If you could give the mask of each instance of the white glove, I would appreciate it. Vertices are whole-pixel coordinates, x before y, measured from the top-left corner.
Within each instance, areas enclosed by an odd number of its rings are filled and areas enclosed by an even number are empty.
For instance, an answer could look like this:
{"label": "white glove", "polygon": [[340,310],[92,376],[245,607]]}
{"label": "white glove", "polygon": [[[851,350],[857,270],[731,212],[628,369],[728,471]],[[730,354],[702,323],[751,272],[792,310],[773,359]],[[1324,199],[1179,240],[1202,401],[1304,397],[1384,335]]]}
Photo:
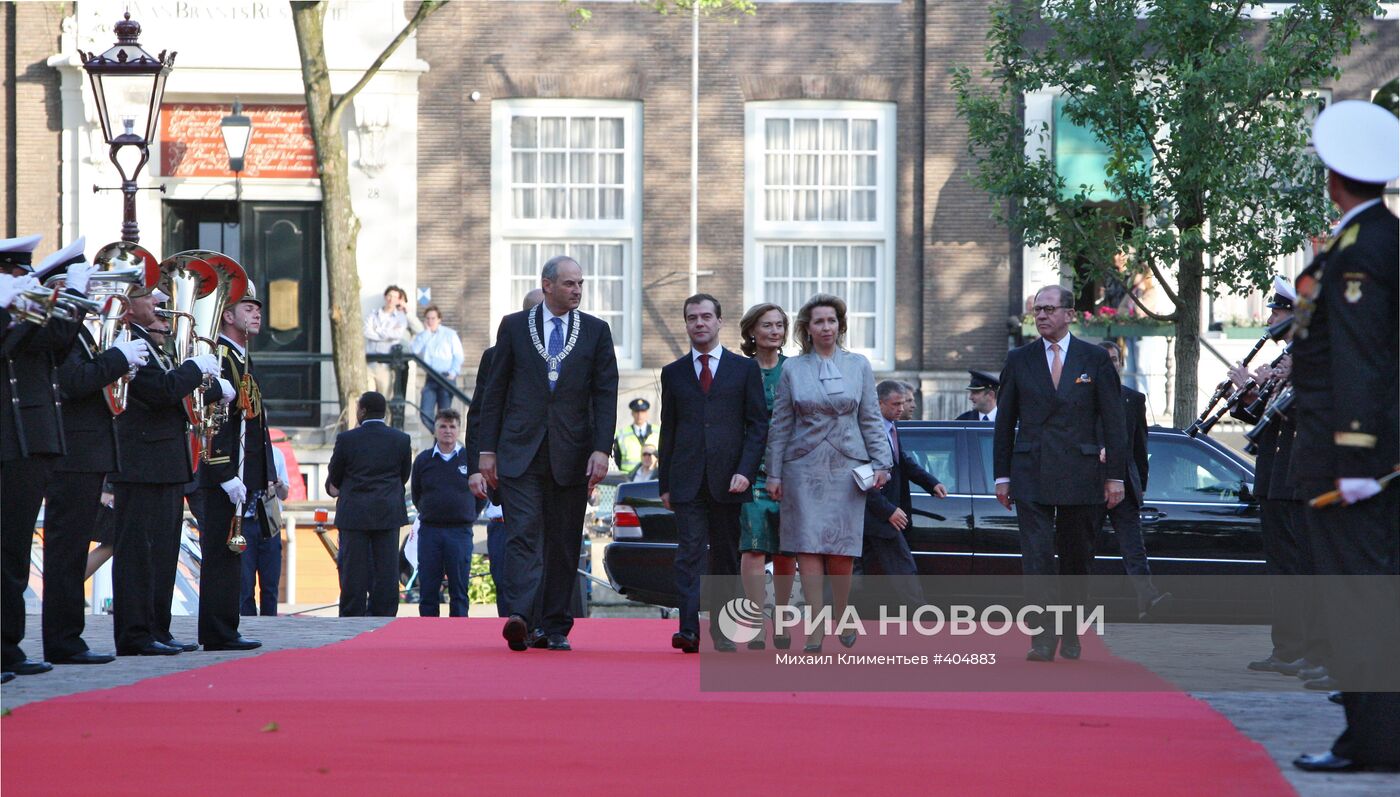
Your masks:
{"label": "white glove", "polygon": [[14,304],[16,300],[25,290],[39,287],[40,283],[31,275],[16,277],[4,273],[0,278],[0,307],[8,308]]}
{"label": "white glove", "polygon": [[236,396],[236,392],[230,382],[221,377],[218,380],[222,393],[221,402],[229,405]]}
{"label": "white glove", "polygon": [[137,338],[115,343],[112,348],[121,352],[126,359],[129,367],[141,367],[147,364],[149,357],[149,346],[145,340]]}
{"label": "white glove", "polygon": [[188,358],[185,362],[191,362],[195,364],[203,374],[217,377],[220,372],[220,365],[217,356],[211,353],[207,353]]}
{"label": "white glove", "polygon": [[1372,497],[1380,493],[1382,488],[1378,480],[1366,478],[1342,478],[1337,481],[1338,489],[1342,496],[1343,503],[1349,505]]}
{"label": "white glove", "polygon": [[247,490],[241,478],[236,477],[223,482],[220,485],[234,504],[240,504],[246,502],[247,496]]}
{"label": "white glove", "polygon": [[85,262],[79,262],[70,266],[66,271],[65,288],[85,295],[88,289],[90,278],[97,270],[95,266]]}

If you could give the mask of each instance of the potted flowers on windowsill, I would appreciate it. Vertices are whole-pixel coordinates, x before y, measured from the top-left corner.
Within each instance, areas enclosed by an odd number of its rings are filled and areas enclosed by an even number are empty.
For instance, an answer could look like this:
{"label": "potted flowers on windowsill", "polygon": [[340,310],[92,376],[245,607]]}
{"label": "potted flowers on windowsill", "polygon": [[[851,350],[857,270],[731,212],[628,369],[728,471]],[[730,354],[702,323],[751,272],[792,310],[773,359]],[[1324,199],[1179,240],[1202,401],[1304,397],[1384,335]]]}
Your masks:
{"label": "potted flowers on windowsill", "polygon": [[1165,322],[1139,314],[1137,304],[1130,304],[1125,311],[1115,314],[1109,326],[1108,336],[1115,338],[1137,338],[1157,336],[1172,337],[1175,332],[1175,325],[1170,322]]}
{"label": "potted flowers on windowsill", "polygon": [[1245,339],[1252,340],[1260,338],[1265,333],[1266,325],[1262,318],[1236,316],[1221,325],[1221,330],[1227,339]]}

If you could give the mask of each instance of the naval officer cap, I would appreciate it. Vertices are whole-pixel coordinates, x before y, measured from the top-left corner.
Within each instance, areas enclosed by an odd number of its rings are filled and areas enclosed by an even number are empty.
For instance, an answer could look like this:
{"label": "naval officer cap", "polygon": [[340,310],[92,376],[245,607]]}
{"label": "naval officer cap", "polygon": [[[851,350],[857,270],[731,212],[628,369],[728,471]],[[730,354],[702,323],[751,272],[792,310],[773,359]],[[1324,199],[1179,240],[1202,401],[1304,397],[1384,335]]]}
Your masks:
{"label": "naval officer cap", "polygon": [[42,239],[42,235],[29,235],[14,238],[0,239],[0,269],[7,270],[17,268],[32,272],[33,251]]}
{"label": "naval officer cap", "polygon": [[971,378],[966,390],[973,391],[992,389],[999,389],[999,377],[995,374],[986,371],[974,370],[969,370]]}
{"label": "naval officer cap", "polygon": [[1297,298],[1296,292],[1292,283],[1281,276],[1275,275],[1273,283],[1274,294],[1267,306],[1272,309],[1293,309]]}
{"label": "naval officer cap", "polygon": [[630,411],[647,411],[651,408],[649,402],[643,398],[635,398],[628,405]]}
{"label": "naval officer cap", "polygon": [[86,243],[85,236],[80,236],[66,246],[48,256],[34,268],[35,277],[42,282],[55,275],[63,273],[71,265],[87,262],[84,254]]}
{"label": "naval officer cap", "polygon": [[1373,103],[1356,100],[1347,100],[1330,105],[1318,117],[1313,126],[1313,142],[1319,157],[1329,169],[1341,175],[1364,183],[1385,184],[1400,177],[1400,121],[1387,110]]}

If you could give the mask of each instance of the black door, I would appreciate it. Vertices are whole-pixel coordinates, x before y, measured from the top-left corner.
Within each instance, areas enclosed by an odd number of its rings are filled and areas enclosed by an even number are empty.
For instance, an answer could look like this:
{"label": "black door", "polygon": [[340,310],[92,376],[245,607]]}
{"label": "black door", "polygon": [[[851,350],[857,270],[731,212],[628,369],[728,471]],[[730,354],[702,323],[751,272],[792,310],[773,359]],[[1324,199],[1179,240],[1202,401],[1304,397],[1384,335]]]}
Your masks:
{"label": "black door", "polygon": [[[321,287],[320,204],[204,201],[168,201],[164,203],[165,226],[164,257],[188,249],[208,249],[226,254],[242,264],[264,305],[262,333],[252,342],[252,351],[300,354],[320,352]],[[275,425],[310,426],[320,425],[320,365],[310,362],[294,364],[261,363],[256,366],[259,384],[268,408],[270,422]]]}

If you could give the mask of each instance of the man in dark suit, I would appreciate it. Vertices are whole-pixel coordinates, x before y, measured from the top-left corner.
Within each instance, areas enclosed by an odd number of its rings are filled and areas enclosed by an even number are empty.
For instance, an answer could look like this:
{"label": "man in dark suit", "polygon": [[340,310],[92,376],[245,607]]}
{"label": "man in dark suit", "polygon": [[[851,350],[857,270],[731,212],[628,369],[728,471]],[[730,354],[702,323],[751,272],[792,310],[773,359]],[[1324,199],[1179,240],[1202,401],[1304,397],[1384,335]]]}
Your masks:
{"label": "man in dark suit", "polygon": [[997,415],[997,391],[1000,383],[997,375],[985,371],[969,370],[971,380],[966,388],[969,394],[969,400],[974,408],[957,416],[957,421],[984,421],[995,422]]}
{"label": "man in dark suit", "polygon": [[[6,331],[0,347],[0,580],[0,608],[3,651],[0,657],[4,672],[30,676],[52,670],[50,662],[29,660],[20,646],[26,625],[24,593],[28,580],[32,542],[38,513],[53,480],[54,467],[65,452],[60,396],[57,386],[56,367],[66,356],[78,333],[79,324],[53,316],[46,325],[24,320]],[[13,277],[26,278],[35,271],[29,263],[39,235],[5,241],[7,250],[0,262]],[[45,261],[34,275],[40,282],[53,266],[62,267],[72,258],[71,245]],[[75,293],[84,294],[91,269],[82,262],[81,242],[79,238],[74,267],[81,272],[81,284],[74,283]]]}
{"label": "man in dark suit", "polygon": [[217,346],[222,378],[232,385],[237,395],[211,443],[208,459],[199,466],[198,475],[201,539],[201,563],[198,636],[205,650],[252,650],[262,643],[239,634],[240,604],[244,553],[233,552],[227,545],[228,533],[236,512],[244,517],[241,531],[252,547],[263,537],[276,533],[267,520],[262,497],[270,493],[277,479],[261,392],[251,371],[250,342],[261,331],[262,305],[251,282],[238,302],[223,309]]}
{"label": "man in dark suit", "polygon": [[[500,497],[497,491],[489,488],[479,469],[481,405],[496,346],[490,346],[482,352],[476,375],[474,390],[468,406],[464,442],[469,471],[469,488],[478,499],[500,506]],[[502,585],[510,575],[505,566],[505,537],[504,522],[488,522],[488,555],[491,578],[497,589],[498,614],[502,617],[508,617],[503,598],[504,589]],[[544,294],[538,287],[527,292],[522,303],[522,310],[526,311],[543,302]]]}
{"label": "man in dark suit", "polygon": [[[45,519],[43,633],[46,658],[53,663],[98,664],[114,661],[112,654],[92,652],[82,638],[86,611],[84,584],[89,545],[98,518],[105,477],[119,469],[115,417],[105,389],[147,363],[150,357],[147,341],[132,337],[102,351],[86,326],[80,325],[78,339],[58,368],[58,382],[62,396],[62,417],[67,453],[55,465],[56,476],[50,488]],[[152,257],[146,279],[157,280],[160,273]]]}
{"label": "man in dark suit", "polygon": [[329,494],[337,497],[336,525],[340,532],[339,566],[340,588],[340,616],[393,616],[397,615],[398,555],[399,529],[408,523],[404,487],[411,475],[413,459],[410,436],[385,424],[387,402],[382,393],[368,392],[361,395],[357,409],[358,427],[338,434],[328,469],[327,485]]}
{"label": "man in dark suit", "polygon": [[887,577],[894,596],[901,604],[916,607],[924,604],[924,596],[917,577],[917,568],[904,533],[911,523],[912,505],[910,482],[917,484],[939,499],[947,498],[947,489],[938,479],[924,469],[900,446],[896,422],[902,418],[907,401],[902,383],[892,380],[884,380],[875,387],[894,459],[889,481],[879,490],[871,490],[866,493],[866,510],[861,560],[864,575]]}
{"label": "man in dark suit", "polygon": [[[544,304],[503,317],[497,333],[495,352],[481,410],[479,469],[490,487],[499,485],[507,533],[508,603],[510,614],[502,633],[512,651],[528,648],[526,637],[536,618],[550,650],[569,650],[570,602],[575,589],[583,519],[589,491],[606,476],[616,414],[618,375],[611,331],[604,321],[578,311],[584,279],[581,267],[571,257],[559,256],[546,261],[541,276]],[[535,596],[543,590],[543,602],[536,612]]]}
{"label": "man in dark suit", "polygon": [[[151,285],[132,292],[127,318],[133,336],[147,342],[154,356],[130,381],[127,409],[117,417],[118,471],[110,476],[115,503],[115,535],[113,573],[114,636],[118,655],[171,655],[195,648],[194,643],[177,642],[170,633],[170,615],[179,554],[184,489],[194,476],[184,399],[201,386],[207,376],[217,380],[219,369],[215,354],[201,354],[175,366],[160,349],[168,324],[156,314],[157,304],[169,297]],[[206,401],[232,400],[232,385],[219,381],[206,391]]]}
{"label": "man in dark suit", "polygon": [[[1157,589],[1152,580],[1145,547],[1139,511],[1143,504],[1148,472],[1148,441],[1146,417],[1146,395],[1124,385],[1120,385],[1124,411],[1126,439],[1131,453],[1122,461],[1126,470],[1118,474],[1124,478],[1125,490],[1124,500],[1098,517],[1094,536],[1102,530],[1105,518],[1111,520],[1124,566],[1136,592],[1140,620],[1147,620],[1160,615],[1170,603],[1172,596]],[[1122,352],[1116,342],[1104,341],[1099,344],[1109,355],[1113,367],[1121,375],[1123,364]],[[1101,461],[1106,460],[1106,454],[1101,452]]]}
{"label": "man in dark suit", "polygon": [[[1105,505],[1112,510],[1124,497],[1125,426],[1118,376],[1104,349],[1070,336],[1069,325],[1073,315],[1073,293],[1059,286],[1047,286],[1036,293],[1033,310],[1040,338],[1010,352],[1000,379],[1001,387],[994,436],[994,467],[996,499],[1009,509],[1015,501],[1021,544],[1023,573],[1029,577],[1026,590],[1032,605],[1055,605],[1058,591],[1064,603],[1083,606],[1087,599],[1087,575],[1091,561],[1094,528]],[[1052,630],[1041,628],[1027,657],[1033,661],[1053,662],[1058,638]],[[1061,656],[1078,659],[1081,647],[1070,617],[1059,641]],[[1058,573],[1066,588],[1056,591],[1049,578]],[[1099,463],[1100,448],[1105,450],[1105,463]]]}
{"label": "man in dark suit", "polygon": [[[768,419],[761,374],[756,361],[721,348],[717,338],[723,323],[720,303],[710,294],[697,294],[686,299],[682,306],[691,351],[662,368],[659,485],[662,503],[674,512],[679,536],[675,564],[676,582],[681,599],[679,629],[672,637],[672,647],[687,653],[698,653],[702,576],[707,574],[728,581],[739,574],[740,505],[752,500],[751,484],[756,475],[767,437]],[[717,583],[705,591],[711,616],[710,635],[717,650],[732,651],[736,648],[717,628],[717,610],[730,590]]]}

